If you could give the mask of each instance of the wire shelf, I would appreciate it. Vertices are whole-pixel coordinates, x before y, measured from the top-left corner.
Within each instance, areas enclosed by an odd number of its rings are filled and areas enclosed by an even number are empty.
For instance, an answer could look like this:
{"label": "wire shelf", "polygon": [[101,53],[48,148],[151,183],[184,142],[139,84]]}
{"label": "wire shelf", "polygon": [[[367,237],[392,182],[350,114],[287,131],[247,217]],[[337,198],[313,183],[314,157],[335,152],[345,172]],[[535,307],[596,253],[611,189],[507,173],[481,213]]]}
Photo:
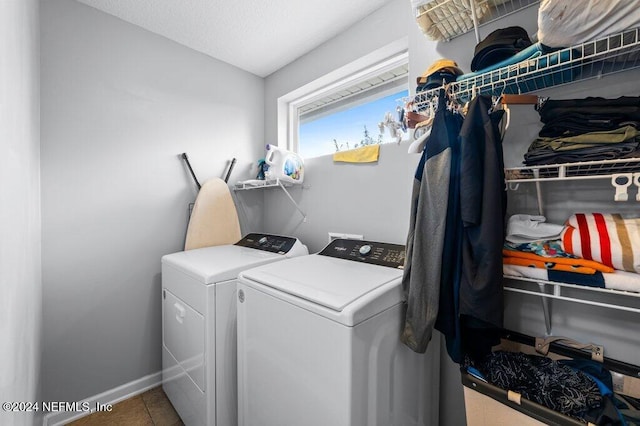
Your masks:
{"label": "wire shelf", "polygon": [[[592,78],[599,78],[604,75],[640,67],[640,28],[636,28],[576,46],[558,50],[487,72],[467,74],[468,77],[451,83],[447,88],[451,96],[461,102],[469,101],[476,94],[485,94],[495,96],[506,94],[517,94],[531,92]],[[425,109],[430,101],[437,96],[441,88],[437,88],[416,93],[413,106],[418,110]]]}
{"label": "wire shelf", "polygon": [[[505,283],[504,290],[519,293],[532,295],[540,297],[567,301],[631,312],[640,313],[640,304],[637,303],[637,299],[640,298],[640,293],[636,292],[602,288],[585,286],[552,281],[542,280],[525,277],[505,275],[504,278],[510,280],[510,284]],[[628,303],[609,303],[598,300],[598,295],[606,294],[624,297]],[[572,295],[563,294],[563,289],[570,289],[582,291],[583,297]],[[537,284],[538,288],[531,288],[526,285]],[[553,290],[551,293],[546,291],[547,286]],[[525,286],[517,286],[516,282],[522,283]],[[590,294],[595,297],[589,297]]]}
{"label": "wire shelf", "polygon": [[589,179],[609,179],[615,174],[640,172],[640,158],[628,158],[622,159],[594,161],[571,163],[509,168],[505,169],[505,179],[507,183],[535,182],[542,181],[572,180]]}
{"label": "wire shelf", "polygon": [[235,190],[243,190],[260,189],[285,186],[286,187],[291,186],[291,184],[280,181],[280,179],[272,179],[262,180],[254,179],[252,180],[242,181],[235,183]]}
{"label": "wire shelf", "polygon": [[301,208],[291,195],[287,189],[287,187],[291,187],[295,185],[288,182],[284,182],[278,178],[272,179],[261,180],[255,179],[237,182],[234,187],[234,191],[239,191],[256,189],[275,188],[281,188],[286,196],[303,217],[303,222],[307,222],[307,215]]}
{"label": "wire shelf", "polygon": [[538,4],[540,0],[432,0],[414,9],[417,22],[425,34],[433,40],[441,40],[448,41],[496,20],[530,6]]}

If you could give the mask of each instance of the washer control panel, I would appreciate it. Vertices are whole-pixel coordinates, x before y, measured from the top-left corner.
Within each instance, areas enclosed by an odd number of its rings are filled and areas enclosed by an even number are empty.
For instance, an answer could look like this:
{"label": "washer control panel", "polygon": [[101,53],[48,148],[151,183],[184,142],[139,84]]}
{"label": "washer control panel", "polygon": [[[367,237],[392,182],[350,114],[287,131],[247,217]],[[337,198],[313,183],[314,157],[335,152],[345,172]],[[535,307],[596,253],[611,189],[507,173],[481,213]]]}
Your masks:
{"label": "washer control panel", "polygon": [[404,269],[405,253],[405,246],[401,245],[387,243],[345,239],[335,239],[318,254],[321,255],[343,259],[396,268]]}
{"label": "washer control panel", "polygon": [[235,245],[271,252],[281,254],[286,254],[292,249],[298,240],[296,238],[290,237],[267,234],[255,233],[250,233],[245,236],[239,241]]}

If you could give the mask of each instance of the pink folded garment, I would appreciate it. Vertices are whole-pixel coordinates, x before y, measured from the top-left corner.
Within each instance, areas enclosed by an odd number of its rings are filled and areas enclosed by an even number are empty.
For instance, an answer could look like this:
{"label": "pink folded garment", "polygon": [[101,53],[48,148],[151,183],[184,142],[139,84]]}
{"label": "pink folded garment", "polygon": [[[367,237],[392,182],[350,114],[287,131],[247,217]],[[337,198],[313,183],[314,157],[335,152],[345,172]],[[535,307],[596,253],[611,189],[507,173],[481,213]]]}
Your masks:
{"label": "pink folded garment", "polygon": [[567,252],[586,259],[594,260],[619,270],[640,273],[640,218],[625,219],[619,214],[587,213],[579,213],[571,216],[567,221],[561,236],[563,250]]}

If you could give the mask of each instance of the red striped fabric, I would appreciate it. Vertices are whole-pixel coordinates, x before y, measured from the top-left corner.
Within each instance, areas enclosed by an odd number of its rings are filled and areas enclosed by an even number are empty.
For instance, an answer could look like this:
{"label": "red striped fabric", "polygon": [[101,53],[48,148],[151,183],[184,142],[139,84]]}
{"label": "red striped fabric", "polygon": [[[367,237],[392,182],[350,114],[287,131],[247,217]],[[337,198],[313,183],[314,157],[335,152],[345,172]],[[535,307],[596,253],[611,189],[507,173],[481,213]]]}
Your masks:
{"label": "red striped fabric", "polygon": [[590,259],[619,270],[640,273],[640,218],[624,218],[619,214],[595,213],[576,213],[567,219],[561,237],[564,251],[586,259]]}
{"label": "red striped fabric", "polygon": [[590,242],[590,236],[589,229],[585,215],[585,214],[580,213],[575,215],[576,219],[578,223],[578,230],[580,234],[581,253],[581,257],[588,259],[592,259],[591,249]]}
{"label": "red striped fabric", "polygon": [[564,250],[569,253],[574,253],[573,244],[573,233],[575,228],[571,226],[566,226],[562,238],[562,242],[564,246]]}
{"label": "red striped fabric", "polygon": [[613,266],[612,260],[611,245],[609,234],[606,226],[605,219],[602,214],[598,213],[593,214],[595,221],[600,242],[601,262],[602,263],[609,266]]}

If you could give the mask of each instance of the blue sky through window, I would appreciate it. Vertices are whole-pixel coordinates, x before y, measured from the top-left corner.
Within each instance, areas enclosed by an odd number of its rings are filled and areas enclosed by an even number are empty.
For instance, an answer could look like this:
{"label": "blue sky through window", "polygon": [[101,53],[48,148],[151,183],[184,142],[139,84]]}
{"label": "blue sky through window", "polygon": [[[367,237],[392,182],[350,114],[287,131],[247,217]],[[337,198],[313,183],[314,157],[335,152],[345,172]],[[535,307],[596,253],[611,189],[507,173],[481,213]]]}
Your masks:
{"label": "blue sky through window", "polygon": [[[364,126],[368,131],[369,135],[373,140],[377,140],[380,133],[378,125],[384,118],[386,113],[390,112],[395,120],[399,120],[396,108],[401,105],[396,101],[408,96],[408,90],[404,90],[367,103],[299,125],[299,153],[303,158],[307,158],[330,154],[336,152],[334,140],[335,138],[341,151],[354,148],[356,144],[360,145],[361,141],[364,137]],[[383,134],[383,143],[394,141],[386,128]]]}

